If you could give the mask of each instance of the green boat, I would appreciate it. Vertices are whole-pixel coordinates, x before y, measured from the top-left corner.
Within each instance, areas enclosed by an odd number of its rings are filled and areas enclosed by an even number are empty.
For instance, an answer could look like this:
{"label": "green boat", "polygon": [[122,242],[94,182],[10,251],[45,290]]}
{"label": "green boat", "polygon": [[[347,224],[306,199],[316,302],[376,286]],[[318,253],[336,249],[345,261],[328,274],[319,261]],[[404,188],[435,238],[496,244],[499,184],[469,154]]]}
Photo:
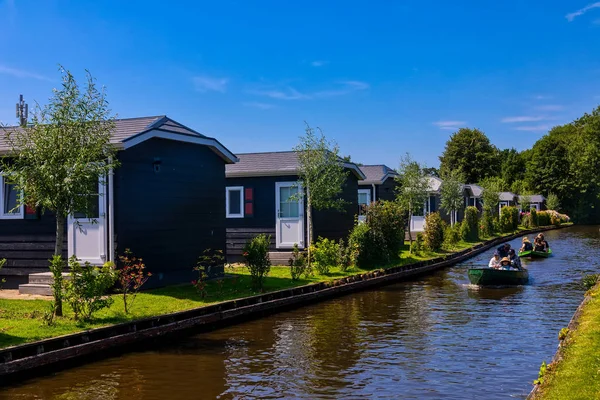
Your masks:
{"label": "green boat", "polygon": [[471,283],[476,285],[485,286],[523,285],[528,283],[529,279],[529,275],[528,271],[524,269],[518,270],[507,270],[487,268],[472,268],[468,270],[468,276]]}
{"label": "green boat", "polygon": [[539,251],[527,251],[519,252],[518,255],[519,257],[538,258],[547,258],[551,256],[553,251],[549,248],[547,252]]}

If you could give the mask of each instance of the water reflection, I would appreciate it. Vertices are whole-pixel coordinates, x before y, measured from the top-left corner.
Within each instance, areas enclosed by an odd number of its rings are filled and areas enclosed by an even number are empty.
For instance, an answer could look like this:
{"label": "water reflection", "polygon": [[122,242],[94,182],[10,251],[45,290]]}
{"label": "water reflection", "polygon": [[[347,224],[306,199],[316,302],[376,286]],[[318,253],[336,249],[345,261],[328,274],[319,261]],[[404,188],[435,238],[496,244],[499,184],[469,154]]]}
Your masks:
{"label": "water reflection", "polygon": [[[600,270],[598,263],[600,238],[598,227],[576,227],[545,234],[555,254],[550,259],[526,263],[531,279],[531,285],[509,288],[475,288],[468,284],[467,270],[470,265],[486,265],[491,254],[483,254],[462,265],[447,269],[425,278],[364,292],[208,333],[177,340],[145,352],[133,353],[65,371],[3,390],[0,399],[167,399],[328,398],[440,398],[451,399],[478,398],[497,399],[511,397],[524,398],[542,360],[549,360],[556,349],[558,330],[567,324],[582,297],[583,290],[579,282],[583,275]],[[519,246],[519,238],[511,245]]]}

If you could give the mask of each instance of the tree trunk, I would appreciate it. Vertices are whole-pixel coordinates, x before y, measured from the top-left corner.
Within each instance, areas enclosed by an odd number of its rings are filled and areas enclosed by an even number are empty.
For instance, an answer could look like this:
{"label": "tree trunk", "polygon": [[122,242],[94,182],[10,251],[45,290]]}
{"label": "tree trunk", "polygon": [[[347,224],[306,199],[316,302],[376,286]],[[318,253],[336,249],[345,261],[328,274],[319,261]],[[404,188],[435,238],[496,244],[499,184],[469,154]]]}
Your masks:
{"label": "tree trunk", "polygon": [[[56,237],[54,255],[62,257],[63,251],[64,238],[65,224],[65,218],[63,213],[57,210],[56,217]],[[62,316],[62,293],[54,296],[55,298],[55,316]],[[58,290],[62,290],[60,287]]]}

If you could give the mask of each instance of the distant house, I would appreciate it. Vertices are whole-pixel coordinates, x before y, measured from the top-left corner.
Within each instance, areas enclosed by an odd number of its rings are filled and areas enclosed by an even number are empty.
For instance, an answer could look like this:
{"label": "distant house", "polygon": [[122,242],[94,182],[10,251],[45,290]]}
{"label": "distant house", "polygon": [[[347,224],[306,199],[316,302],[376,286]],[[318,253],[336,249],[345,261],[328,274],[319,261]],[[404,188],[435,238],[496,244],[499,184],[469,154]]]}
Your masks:
{"label": "distant house", "polygon": [[[193,275],[192,269],[204,249],[225,249],[225,165],[235,163],[238,159],[216,139],[201,134],[165,116],[146,117],[116,120],[111,142],[118,148],[117,158],[121,165],[102,183],[98,183],[98,195],[92,199],[96,206],[94,215],[71,215],[65,225],[66,239],[64,256],[73,256],[96,265],[113,260],[127,248],[143,259],[149,271],[154,273],[147,286],[153,286],[189,281]],[[48,260],[53,253],[55,238],[55,215],[24,206],[11,213],[16,204],[15,187],[2,181],[2,202],[4,207],[0,216],[0,258],[7,258],[7,264],[2,273],[13,278],[13,282],[27,283],[27,276],[31,273],[48,271]],[[0,128],[0,154],[6,154],[10,151],[4,132]]]}
{"label": "distant house", "polygon": [[[227,183],[226,192],[227,256],[230,262],[241,261],[242,248],[249,239],[258,234],[263,233],[271,236],[272,261],[279,263],[287,263],[288,254],[295,244],[304,249],[309,241],[307,235],[306,207],[303,198],[297,193],[303,193],[304,189],[299,181],[299,167],[298,154],[293,151],[237,154],[240,162],[226,166]],[[323,237],[336,240],[346,238],[353,227],[358,208],[358,182],[365,179],[365,175],[356,164],[339,159],[349,173],[341,196],[346,202],[345,210],[313,210],[314,239]]]}
{"label": "distant house", "polygon": [[483,188],[475,184],[464,184],[465,207],[472,206],[476,207],[481,213],[483,202],[482,198],[483,192]]}
{"label": "distant house", "polygon": [[424,203],[422,212],[419,210],[415,210],[415,212],[411,219],[411,231],[416,232],[420,232],[424,231],[425,225],[425,217],[429,214],[435,212],[439,212],[443,214],[442,210],[440,210],[441,200],[441,187],[443,182],[440,178],[433,176],[428,176],[428,196]]}
{"label": "distant house", "polygon": [[511,192],[500,192],[499,195],[499,203],[498,207],[500,212],[503,207],[512,206],[517,206],[519,202],[519,196]]}
{"label": "distant house", "polygon": [[[518,196],[519,208],[522,208],[521,204],[522,204],[524,196],[525,197],[529,198],[529,200],[530,208],[534,208],[538,211],[544,210],[546,208],[545,205],[546,199],[543,195],[535,194],[537,195],[522,196],[524,195]],[[527,210],[521,210],[524,211],[529,211]]]}
{"label": "distant house", "polygon": [[358,193],[359,219],[365,218],[362,214],[364,207],[375,201],[383,200],[392,201],[396,199],[396,188],[399,186],[395,179],[399,175],[395,170],[385,165],[362,165],[358,166],[365,176],[365,179],[358,182]]}

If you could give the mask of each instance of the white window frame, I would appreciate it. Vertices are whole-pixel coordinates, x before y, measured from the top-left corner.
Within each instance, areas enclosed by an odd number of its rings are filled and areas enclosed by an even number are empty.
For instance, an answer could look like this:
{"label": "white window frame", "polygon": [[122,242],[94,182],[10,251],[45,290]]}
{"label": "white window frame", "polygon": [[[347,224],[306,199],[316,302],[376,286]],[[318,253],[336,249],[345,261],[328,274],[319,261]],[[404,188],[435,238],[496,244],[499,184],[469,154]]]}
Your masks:
{"label": "white window frame", "polygon": [[[369,188],[365,189],[358,189],[358,191],[357,198],[360,193],[365,194],[367,194],[368,200],[367,204],[366,205],[368,206],[373,202],[371,198],[371,189],[367,189]],[[358,215],[358,221],[360,222],[364,222],[366,219],[366,215]]]}
{"label": "white window frame", "polygon": [[[244,186],[230,186],[226,188],[226,218],[244,218]],[[230,199],[229,195],[230,191],[240,191],[240,214],[231,214],[229,211]]]}
{"label": "white window frame", "polygon": [[[24,219],[24,206],[23,204],[18,208],[19,212],[17,213],[11,213],[9,214],[4,212],[4,204],[5,194],[4,192],[5,180],[3,175],[0,171],[0,198],[1,202],[0,215],[0,219]],[[23,194],[21,191],[21,197]]]}

